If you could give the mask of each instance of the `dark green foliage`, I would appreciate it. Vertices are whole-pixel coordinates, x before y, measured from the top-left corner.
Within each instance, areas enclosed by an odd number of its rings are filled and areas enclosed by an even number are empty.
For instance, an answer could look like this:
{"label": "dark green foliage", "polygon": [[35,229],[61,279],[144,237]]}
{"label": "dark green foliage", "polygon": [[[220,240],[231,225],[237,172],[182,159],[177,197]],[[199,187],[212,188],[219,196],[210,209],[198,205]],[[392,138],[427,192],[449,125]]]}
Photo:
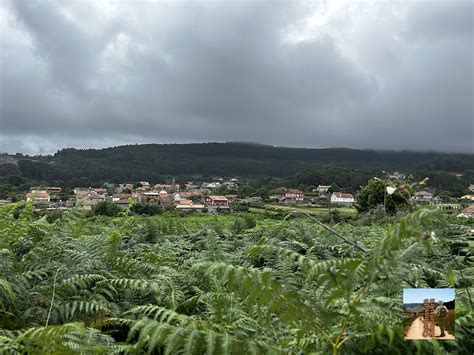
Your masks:
{"label": "dark green foliage", "polygon": [[[20,155],[3,157],[9,162],[3,164],[0,158],[0,198],[10,197],[15,200],[24,198],[24,194],[32,185],[61,186],[65,194],[60,197],[64,200],[70,190],[76,186],[101,186],[104,182],[121,183],[127,180],[137,186],[137,181],[147,180],[151,182],[170,181],[173,176],[180,183],[192,180],[209,180],[216,176],[223,177],[240,176],[240,186],[238,190],[219,189],[218,193],[237,194],[241,197],[254,196],[267,200],[277,187],[291,187],[310,192],[319,184],[332,185],[331,192],[337,191],[354,193],[374,176],[381,177],[381,170],[397,170],[407,173],[416,172],[415,177],[420,181],[426,177],[430,178],[428,185],[435,188],[437,193],[446,192],[455,197],[465,194],[468,185],[474,183],[474,156],[466,154],[454,154],[374,151],[346,149],[308,149],[275,147],[255,144],[227,143],[206,143],[202,144],[156,144],[132,145],[101,149],[64,149],[51,156],[31,157]],[[464,176],[457,177],[447,172],[464,172]]]}
{"label": "dark green foliage", "polygon": [[[380,226],[358,227],[347,225],[332,226],[341,233],[364,244],[369,251],[367,255],[307,221],[298,219],[280,221],[257,219],[246,215],[177,217],[163,215],[147,217],[132,215],[115,218],[86,218],[80,208],[67,211],[52,223],[34,215],[31,205],[11,204],[0,208],[0,353],[23,354],[27,353],[96,354],[107,353],[206,354],[369,353],[397,354],[449,352],[463,354],[473,348],[472,325],[474,320],[468,287],[472,291],[473,268],[469,247],[472,237],[466,234],[466,226],[447,222],[440,211],[423,209],[398,220],[396,225],[385,228]],[[441,287],[456,286],[456,341],[403,342],[403,323],[400,313],[402,288],[410,285]]]}
{"label": "dark green foliage", "polygon": [[112,217],[116,217],[121,212],[121,208],[113,203],[108,201],[102,201],[94,205],[92,210],[95,215],[107,216]]}
{"label": "dark green foliage", "polygon": [[[131,145],[102,149],[63,149],[53,156],[37,157],[15,157],[19,160],[18,169],[24,177],[36,180],[55,180],[72,181],[79,186],[90,186],[91,182],[106,181],[116,182],[145,180],[150,181],[160,181],[166,176],[190,176],[194,175],[207,176],[272,176],[281,177],[294,175],[302,170],[333,166],[350,170],[412,170],[420,166],[427,167],[431,170],[461,171],[474,168],[474,159],[472,155],[404,152],[389,152],[347,149],[309,149],[276,147],[254,144],[232,143],[204,143],[202,144],[155,144]],[[330,184],[334,182],[341,187],[349,185],[338,181],[319,181],[319,176],[315,183]],[[315,184],[313,178],[307,185]],[[358,185],[366,184],[367,179]],[[0,177],[2,169],[0,164]]]}
{"label": "dark green foliage", "polygon": [[463,177],[459,177],[439,171],[433,170],[420,170],[415,173],[415,179],[418,179],[420,181],[427,177],[429,186],[435,188],[437,194],[442,193],[449,193],[453,197],[459,197],[470,192],[468,189],[469,184],[473,182],[474,175],[470,175],[467,171]]}
{"label": "dark green foliage", "polygon": [[392,185],[389,181],[370,179],[368,184],[358,191],[355,198],[356,200],[356,207],[359,212],[367,212],[373,210],[379,206],[383,206],[384,211],[389,214],[394,214],[400,211],[405,211],[410,208],[410,203],[411,195],[407,192],[396,191],[392,194],[387,193],[386,187]]}
{"label": "dark green foliage", "polygon": [[133,204],[131,208],[130,207],[130,211],[138,215],[146,215],[151,216],[156,215],[162,213],[163,209],[161,206],[148,205],[138,204]]}

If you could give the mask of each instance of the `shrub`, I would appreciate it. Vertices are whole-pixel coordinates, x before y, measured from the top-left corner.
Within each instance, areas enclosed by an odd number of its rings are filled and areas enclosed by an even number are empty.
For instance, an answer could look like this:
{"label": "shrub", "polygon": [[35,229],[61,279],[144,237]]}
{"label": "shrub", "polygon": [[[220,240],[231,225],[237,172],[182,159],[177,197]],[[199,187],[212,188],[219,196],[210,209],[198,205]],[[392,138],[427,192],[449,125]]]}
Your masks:
{"label": "shrub", "polygon": [[93,206],[92,210],[94,215],[99,215],[112,217],[116,217],[121,212],[121,208],[111,202],[107,201],[102,201]]}

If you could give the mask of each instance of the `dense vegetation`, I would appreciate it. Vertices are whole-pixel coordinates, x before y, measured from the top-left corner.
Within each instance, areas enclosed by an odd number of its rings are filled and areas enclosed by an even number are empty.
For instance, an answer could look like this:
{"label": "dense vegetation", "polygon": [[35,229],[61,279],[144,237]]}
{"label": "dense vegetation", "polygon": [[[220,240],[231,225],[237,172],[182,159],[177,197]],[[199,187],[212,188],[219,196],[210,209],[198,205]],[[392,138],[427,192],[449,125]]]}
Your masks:
{"label": "dense vegetation", "polygon": [[474,156],[467,154],[455,154],[377,151],[348,149],[318,149],[286,148],[254,144],[232,143],[204,143],[200,144],[160,144],[130,145],[101,149],[62,149],[52,156],[29,157],[17,156],[19,167],[11,166],[7,169],[19,171],[23,177],[39,180],[68,180],[79,177],[84,177],[93,181],[102,180],[146,180],[155,181],[167,175],[184,176],[200,175],[205,176],[268,176],[283,177],[293,175],[304,169],[331,165],[351,169],[401,170],[401,171],[421,169],[432,171],[447,171],[456,172],[474,169]]}
{"label": "dense vegetation", "polygon": [[[429,186],[446,196],[458,197],[469,192],[466,187],[474,183],[474,154],[454,154],[374,151],[346,149],[318,149],[284,148],[253,144],[231,143],[205,143],[201,144],[164,144],[132,145],[101,149],[64,149],[51,156],[0,156],[0,197],[22,198],[29,187],[38,185],[61,186],[65,190],[78,186],[99,186],[105,182],[114,183],[146,181],[155,182],[170,181],[172,176],[179,182],[211,179],[215,177],[239,177],[246,180],[244,195],[267,196],[275,187],[290,186],[309,191],[320,184],[333,184],[341,191],[354,193],[370,179],[375,176],[382,177],[382,170],[391,171],[397,170],[407,173],[412,173],[417,181],[429,177]],[[464,177],[452,176],[451,172],[464,172]]]}
{"label": "dense vegetation", "polygon": [[[126,209],[116,217],[97,216],[86,217],[80,209],[69,210],[53,221],[36,216],[30,206],[20,203],[0,207],[0,353],[126,353],[185,354],[304,353],[391,353],[395,354],[448,352],[466,354],[474,349],[472,300],[473,294],[472,237],[466,234],[467,227],[447,218],[438,210],[422,209],[400,219],[388,218],[389,224],[333,225],[334,231],[354,241],[354,245],[345,242],[330,230],[321,228],[310,220],[290,215],[282,220],[272,220],[249,214],[221,216],[194,216],[180,218],[164,214],[151,217],[132,215]],[[403,341],[402,287],[456,287],[456,341]]]}

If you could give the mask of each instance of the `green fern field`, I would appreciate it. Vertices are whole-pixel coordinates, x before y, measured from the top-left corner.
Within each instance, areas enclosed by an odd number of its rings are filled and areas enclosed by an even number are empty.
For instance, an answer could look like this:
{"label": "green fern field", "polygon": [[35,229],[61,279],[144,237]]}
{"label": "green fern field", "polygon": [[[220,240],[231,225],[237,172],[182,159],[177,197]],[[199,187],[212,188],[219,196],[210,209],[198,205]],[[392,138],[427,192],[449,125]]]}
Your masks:
{"label": "green fern field", "polygon": [[[89,217],[80,209],[70,209],[53,222],[34,213],[31,206],[20,203],[0,207],[0,354],[360,354],[472,354],[474,343],[472,302],[474,297],[471,221],[459,222],[437,210],[422,209],[387,223],[329,225],[330,231],[304,216],[280,219],[254,213],[219,216],[134,216],[125,211],[118,217]],[[402,289],[408,287],[456,287],[455,341],[405,341],[402,311]],[[338,237],[336,233],[354,243],[349,243]]]}

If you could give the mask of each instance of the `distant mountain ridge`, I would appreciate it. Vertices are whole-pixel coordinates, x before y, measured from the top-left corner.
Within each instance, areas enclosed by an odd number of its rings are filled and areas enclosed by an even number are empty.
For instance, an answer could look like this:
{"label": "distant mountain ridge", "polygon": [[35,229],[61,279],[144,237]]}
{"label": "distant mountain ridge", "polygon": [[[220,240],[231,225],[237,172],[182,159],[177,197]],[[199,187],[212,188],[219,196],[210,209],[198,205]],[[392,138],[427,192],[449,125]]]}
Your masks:
{"label": "distant mountain ridge", "polygon": [[[423,303],[404,303],[403,306],[404,309],[407,310],[423,309],[424,307]],[[455,300],[451,300],[449,301],[444,301],[444,305],[449,309],[454,309],[455,307]],[[435,300],[437,305],[437,301],[439,300]]]}
{"label": "distant mountain ridge", "polygon": [[[19,155],[9,156],[15,158],[17,166],[8,169],[18,169],[22,176],[39,180],[68,180],[79,177],[85,177],[94,181],[131,180],[143,180],[155,181],[164,176],[191,176],[195,175],[210,176],[270,176],[281,177],[293,175],[305,169],[329,166],[352,169],[369,169],[406,172],[424,168],[434,170],[455,172],[470,169],[474,170],[474,155],[425,152],[360,150],[345,148],[330,148],[322,149],[277,147],[252,143],[192,143],[188,144],[154,144],[128,145],[99,149],[79,149],[69,148],[63,149],[52,155],[31,157]],[[5,168],[5,164],[0,167],[0,173]]]}

